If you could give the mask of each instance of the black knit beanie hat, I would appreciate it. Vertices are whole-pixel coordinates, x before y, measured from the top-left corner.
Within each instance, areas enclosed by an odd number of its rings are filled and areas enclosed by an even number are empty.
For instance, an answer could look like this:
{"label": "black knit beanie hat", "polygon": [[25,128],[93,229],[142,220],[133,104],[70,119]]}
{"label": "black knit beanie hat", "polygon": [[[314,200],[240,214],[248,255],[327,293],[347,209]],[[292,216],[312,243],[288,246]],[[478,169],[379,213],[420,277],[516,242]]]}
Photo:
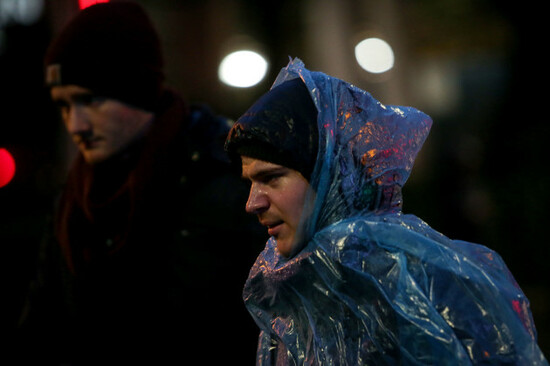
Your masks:
{"label": "black knit beanie hat", "polygon": [[66,85],[72,84],[87,88],[100,96],[113,98],[147,110],[154,110],[162,91],[163,73],[163,59],[159,37],[150,19],[141,6],[130,2],[113,2],[109,3],[101,3],[88,7],[75,16],[51,44],[45,55],[46,81],[47,86]]}
{"label": "black knit beanie hat", "polygon": [[301,79],[295,79],[284,82],[272,89],[257,100],[235,123],[229,133],[225,146],[230,158],[235,159],[241,155],[273,163],[291,168],[298,171],[309,181],[317,158],[318,141],[317,110],[305,85]]}

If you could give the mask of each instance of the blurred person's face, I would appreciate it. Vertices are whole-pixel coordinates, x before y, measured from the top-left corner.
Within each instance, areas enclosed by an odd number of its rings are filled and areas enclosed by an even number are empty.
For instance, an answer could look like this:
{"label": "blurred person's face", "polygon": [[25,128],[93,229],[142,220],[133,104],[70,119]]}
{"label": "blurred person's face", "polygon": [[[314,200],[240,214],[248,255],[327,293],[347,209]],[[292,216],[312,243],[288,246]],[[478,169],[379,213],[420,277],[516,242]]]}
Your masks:
{"label": "blurred person's face", "polygon": [[123,150],[135,140],[144,134],[154,117],[153,113],[126,104],[114,99],[100,97],[95,95],[88,89],[74,85],[51,87],[51,98],[60,108],[61,116],[67,130],[87,163],[94,164],[104,161]]}
{"label": "blurred person's face", "polygon": [[268,233],[275,238],[279,252],[287,258],[294,248],[296,232],[300,221],[309,184],[300,172],[283,166],[244,156],[242,156],[242,177],[251,181],[251,186],[248,200],[246,204],[246,212],[256,214],[261,224],[267,227]]}

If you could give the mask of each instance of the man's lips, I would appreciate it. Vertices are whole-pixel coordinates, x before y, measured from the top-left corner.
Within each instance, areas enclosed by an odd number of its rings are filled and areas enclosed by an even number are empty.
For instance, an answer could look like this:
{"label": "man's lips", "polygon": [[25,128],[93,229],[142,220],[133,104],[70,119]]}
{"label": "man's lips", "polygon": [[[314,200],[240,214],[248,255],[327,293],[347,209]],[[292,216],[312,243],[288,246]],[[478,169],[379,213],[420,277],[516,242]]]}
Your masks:
{"label": "man's lips", "polygon": [[77,145],[84,149],[91,149],[95,147],[101,139],[99,137],[95,137],[93,138],[81,138],[76,141]]}
{"label": "man's lips", "polygon": [[271,236],[277,236],[278,232],[279,233],[281,226],[284,222],[282,221],[277,221],[275,222],[261,222],[262,225],[267,227],[268,231],[268,234]]}

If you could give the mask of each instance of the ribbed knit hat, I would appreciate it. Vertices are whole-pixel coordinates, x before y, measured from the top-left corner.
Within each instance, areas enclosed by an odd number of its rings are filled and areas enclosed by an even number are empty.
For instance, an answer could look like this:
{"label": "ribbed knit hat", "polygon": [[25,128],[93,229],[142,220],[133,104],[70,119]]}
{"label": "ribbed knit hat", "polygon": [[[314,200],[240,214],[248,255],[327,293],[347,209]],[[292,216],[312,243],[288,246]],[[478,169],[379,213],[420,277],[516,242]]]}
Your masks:
{"label": "ribbed knit hat", "polygon": [[51,44],[45,55],[46,81],[47,86],[66,85],[73,84],[90,89],[97,95],[113,98],[147,110],[154,110],[162,90],[163,76],[163,59],[159,37],[150,19],[141,6],[130,2],[113,2],[109,3],[101,3],[88,7],[75,16]]}
{"label": "ribbed knit hat", "polygon": [[318,143],[317,110],[305,85],[299,78],[285,82],[272,89],[257,100],[235,123],[229,133],[226,143],[226,150],[233,159],[238,155],[245,156],[285,166],[298,171],[309,181],[317,158]]}

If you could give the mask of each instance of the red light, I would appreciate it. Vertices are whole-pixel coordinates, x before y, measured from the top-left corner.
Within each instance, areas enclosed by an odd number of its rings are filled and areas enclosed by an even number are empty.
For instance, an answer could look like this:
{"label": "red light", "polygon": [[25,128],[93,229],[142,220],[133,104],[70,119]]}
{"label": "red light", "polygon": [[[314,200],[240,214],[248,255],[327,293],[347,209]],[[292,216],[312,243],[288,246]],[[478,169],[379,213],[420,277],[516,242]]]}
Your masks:
{"label": "red light", "polygon": [[12,179],[15,173],[15,162],[11,154],[4,148],[0,148],[0,188],[8,184]]}
{"label": "red light", "polygon": [[86,8],[92,5],[99,3],[105,3],[110,1],[108,0],[79,0],[79,6],[81,10]]}

